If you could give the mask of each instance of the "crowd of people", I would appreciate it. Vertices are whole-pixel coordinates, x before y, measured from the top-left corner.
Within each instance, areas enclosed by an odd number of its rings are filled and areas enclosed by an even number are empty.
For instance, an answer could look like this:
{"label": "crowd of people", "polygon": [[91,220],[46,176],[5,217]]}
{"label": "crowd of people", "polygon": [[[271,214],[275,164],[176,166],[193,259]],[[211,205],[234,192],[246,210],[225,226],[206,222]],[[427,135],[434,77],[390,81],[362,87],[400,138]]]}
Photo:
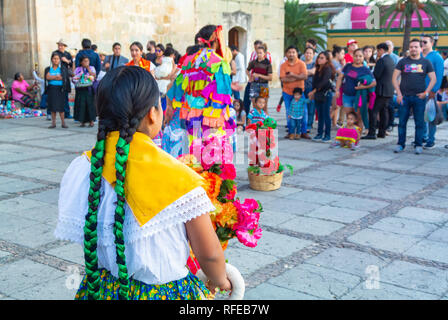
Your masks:
{"label": "crowd of people", "polygon": [[[282,97],[277,107],[278,113],[285,104],[288,133],[285,138],[293,140],[302,138],[317,141],[332,142],[331,147],[348,147],[354,150],[358,147],[360,139],[370,139],[384,138],[393,130],[396,111],[398,111],[398,144],[394,152],[399,153],[405,149],[407,121],[412,113],[415,124],[415,140],[413,144],[416,154],[421,154],[424,149],[434,148],[436,128],[440,121],[425,117],[426,103],[435,98],[435,111],[447,117],[447,97],[445,93],[448,89],[447,74],[444,70],[447,65],[439,52],[434,50],[434,38],[430,35],[425,35],[420,39],[411,39],[409,50],[399,57],[393,52],[393,43],[389,41],[373,46],[358,47],[357,41],[353,39],[349,40],[345,49],[335,45],[332,51],[328,50],[317,53],[316,42],[313,38],[307,41],[305,50],[300,58],[298,49],[294,46],[287,47],[284,60],[280,67],[279,77],[282,83]],[[309,135],[316,118],[318,122],[317,133],[312,139]],[[336,138],[332,140],[331,133],[332,128],[337,129]]]}
{"label": "crowd of people", "polygon": [[[397,124],[393,120],[399,118],[398,130],[399,140],[395,152],[404,151],[406,144],[406,128],[409,117],[413,115],[416,129],[414,145],[417,154],[434,147],[437,124],[433,121],[425,121],[425,107],[428,99],[436,99],[436,107],[447,117],[448,63],[434,48],[434,38],[428,34],[419,39],[412,39],[409,50],[399,56],[394,53],[394,46],[391,41],[359,48],[356,39],[348,40],[346,47],[334,46],[332,50],[318,52],[316,39],[308,39],[303,54],[294,46],[287,48],[283,59],[277,71],[282,85],[282,95],[277,107],[279,113],[284,103],[287,126],[287,139],[306,139],[327,142],[333,141],[332,147],[339,147],[342,140],[353,141],[349,146],[355,149],[361,139],[386,138]],[[164,45],[149,40],[145,51],[141,43],[135,42],[129,47],[130,60],[122,55],[122,48],[119,42],[112,44],[112,54],[98,53],[98,48],[88,39],[82,40],[82,49],[75,54],[67,52],[67,45],[62,39],[57,42],[58,48],[51,56],[51,65],[45,69],[44,79],[39,78],[35,72],[35,85],[29,85],[20,72],[15,75],[10,98],[2,81],[0,84],[0,100],[12,99],[28,107],[42,106],[48,109],[47,119],[53,121],[49,128],[56,128],[56,114],[60,116],[63,128],[67,128],[65,119],[70,118],[69,95],[75,91],[73,117],[83,128],[87,124],[92,127],[97,118],[94,96],[98,84],[107,72],[121,66],[139,66],[150,72],[155,77],[161,93],[163,110],[168,109],[166,95],[170,86],[180,71],[182,55],[169,43]],[[231,46],[231,85],[235,115],[240,132],[252,122],[268,118],[269,84],[273,79],[272,57],[265,42],[257,40],[246,65],[244,56],[236,46]],[[355,119],[357,134],[345,137],[349,113]],[[318,124],[316,136],[309,136],[316,120]],[[337,130],[336,139],[332,137],[332,128]],[[38,100],[39,82],[42,97]]]}

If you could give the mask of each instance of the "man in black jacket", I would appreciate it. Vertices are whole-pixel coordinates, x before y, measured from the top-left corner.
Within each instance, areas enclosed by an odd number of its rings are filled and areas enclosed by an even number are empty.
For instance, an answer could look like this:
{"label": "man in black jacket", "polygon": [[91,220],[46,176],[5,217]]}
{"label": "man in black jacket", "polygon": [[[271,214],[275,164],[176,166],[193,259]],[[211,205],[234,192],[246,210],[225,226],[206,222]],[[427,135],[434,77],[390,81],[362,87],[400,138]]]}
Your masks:
{"label": "man in black jacket", "polygon": [[[393,97],[394,92],[394,88],[392,84],[392,76],[395,68],[395,64],[388,52],[388,45],[385,43],[381,43],[377,45],[377,55],[378,59],[373,72],[377,83],[376,90],[376,97],[374,106],[372,110],[369,109],[369,131],[367,136],[363,137],[363,139],[376,139],[376,129],[379,128],[378,138],[385,138],[389,119],[389,112],[388,107],[390,99]],[[379,127],[377,119],[379,114],[380,119],[379,124]]]}

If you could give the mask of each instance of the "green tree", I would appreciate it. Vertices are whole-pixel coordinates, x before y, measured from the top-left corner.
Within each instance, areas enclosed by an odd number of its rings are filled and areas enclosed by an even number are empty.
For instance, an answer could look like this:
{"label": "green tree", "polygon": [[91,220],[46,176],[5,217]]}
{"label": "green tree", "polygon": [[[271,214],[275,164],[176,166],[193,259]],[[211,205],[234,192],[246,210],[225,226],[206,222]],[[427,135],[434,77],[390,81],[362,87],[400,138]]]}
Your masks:
{"label": "green tree", "polygon": [[309,4],[300,4],[298,0],[287,0],[285,3],[285,48],[291,45],[293,45],[299,48],[299,50],[303,52],[305,48],[306,40],[312,38],[316,39],[319,46],[326,47],[326,42],[325,38],[326,34],[326,25],[328,18],[328,13],[315,13]]}
{"label": "green tree", "polygon": [[[390,31],[393,22],[399,15],[400,23],[400,27],[404,29],[403,40],[403,51],[408,50],[412,28],[412,17],[414,13],[417,15],[419,22],[420,29],[423,30],[423,20],[420,10],[424,11],[432,20],[432,25],[435,27],[446,30],[448,27],[448,15],[443,6],[443,4],[448,4],[448,0],[439,0],[435,1],[431,0],[426,0],[425,2],[421,2],[418,0],[398,0],[391,4],[391,2],[387,0],[370,0],[368,5],[374,5],[380,8],[380,25],[385,27],[386,33]],[[389,23],[387,20],[390,18]]]}

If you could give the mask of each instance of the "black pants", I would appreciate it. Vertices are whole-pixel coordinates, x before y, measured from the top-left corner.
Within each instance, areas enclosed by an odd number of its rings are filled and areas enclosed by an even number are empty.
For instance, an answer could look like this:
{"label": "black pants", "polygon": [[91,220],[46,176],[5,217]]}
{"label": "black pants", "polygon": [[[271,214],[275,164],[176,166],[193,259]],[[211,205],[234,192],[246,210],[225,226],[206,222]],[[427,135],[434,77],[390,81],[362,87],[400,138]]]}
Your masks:
{"label": "black pants", "polygon": [[[386,130],[388,126],[389,122],[389,105],[390,97],[377,96],[375,100],[374,106],[372,110],[369,109],[369,131],[368,136],[375,136],[377,127],[379,129],[378,134],[380,136],[385,136]],[[378,126],[378,122],[377,120],[379,114],[380,121]]]}

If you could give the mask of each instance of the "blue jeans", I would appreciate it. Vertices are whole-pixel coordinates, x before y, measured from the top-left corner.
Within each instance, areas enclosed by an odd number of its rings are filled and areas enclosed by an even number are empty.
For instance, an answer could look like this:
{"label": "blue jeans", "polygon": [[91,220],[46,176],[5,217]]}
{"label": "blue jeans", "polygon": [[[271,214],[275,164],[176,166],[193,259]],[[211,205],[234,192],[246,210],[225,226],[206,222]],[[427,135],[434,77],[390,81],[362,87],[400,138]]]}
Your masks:
{"label": "blue jeans", "polygon": [[240,92],[238,91],[232,90],[232,93],[234,97],[234,99],[238,99],[239,101],[240,97]]}
{"label": "blue jeans", "polygon": [[427,141],[428,144],[432,144],[435,143],[435,135],[438,127],[430,122],[426,122],[424,126],[424,130],[423,139]]}
{"label": "blue jeans", "polygon": [[289,129],[289,134],[299,134],[303,133],[303,129],[302,131],[301,128],[305,123],[303,120],[303,116],[301,119],[292,119],[294,118],[289,119],[289,123],[290,123],[288,127]]}
{"label": "blue jeans", "polygon": [[284,98],[285,108],[287,124],[288,128],[290,128],[290,120],[288,116],[290,114],[290,110],[291,104],[293,97],[293,95],[290,95],[284,92],[282,92],[283,100]]}
{"label": "blue jeans", "polygon": [[[295,97],[284,92],[282,94],[285,105],[286,115],[288,129],[292,128],[291,127],[290,120],[292,120],[288,118],[288,116],[290,113],[290,111],[291,103],[294,98]],[[306,134],[307,132],[307,110],[305,107],[304,116],[302,119],[301,132],[302,134]]]}
{"label": "blue jeans", "polygon": [[330,111],[333,94],[332,92],[329,92],[325,101],[321,102],[314,102],[317,110],[319,122],[318,120],[318,130],[317,135],[322,136],[324,132],[324,125],[325,127],[325,137],[331,137],[331,124]]}
{"label": "blue jeans", "polygon": [[[314,100],[310,100],[308,104],[307,105],[307,128],[312,128],[314,121],[316,110],[315,104]],[[304,94],[306,99],[310,98],[309,97],[309,92],[313,91],[312,90],[312,88],[306,88]]]}
{"label": "blue jeans", "polygon": [[48,105],[47,107],[47,94],[43,94],[41,98],[40,107],[42,109],[47,109]]}
{"label": "blue jeans", "polygon": [[403,96],[403,105],[399,106],[399,122],[398,131],[399,137],[398,144],[404,148],[406,144],[406,138],[407,122],[409,118],[411,108],[412,108],[414,117],[415,127],[415,145],[421,147],[423,143],[424,131],[425,123],[424,119],[424,115],[426,103],[426,99],[421,99],[416,96]]}

